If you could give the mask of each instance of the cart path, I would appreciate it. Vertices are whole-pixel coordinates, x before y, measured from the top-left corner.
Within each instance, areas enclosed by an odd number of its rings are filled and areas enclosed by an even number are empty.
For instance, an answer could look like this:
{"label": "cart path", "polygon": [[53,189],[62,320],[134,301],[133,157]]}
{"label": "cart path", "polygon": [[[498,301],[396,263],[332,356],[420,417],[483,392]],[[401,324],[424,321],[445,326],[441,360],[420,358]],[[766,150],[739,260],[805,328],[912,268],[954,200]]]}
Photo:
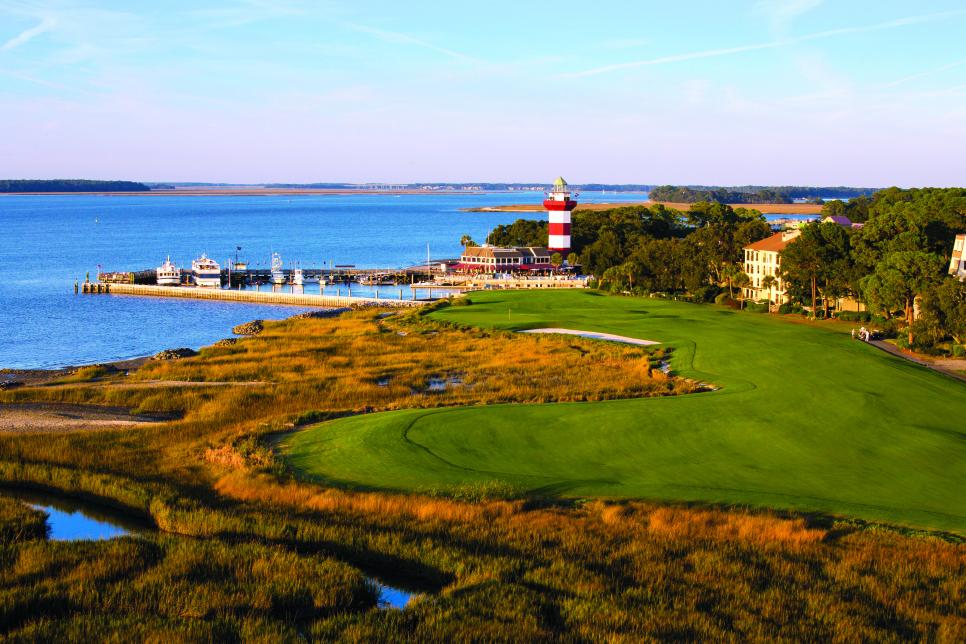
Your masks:
{"label": "cart path", "polygon": [[904,352],[893,344],[880,340],[870,340],[870,344],[888,353],[928,368],[942,374],[958,380],[966,382],[966,375],[952,370],[952,367],[960,367],[966,370],[966,360],[946,359],[941,359],[934,361],[926,360]]}

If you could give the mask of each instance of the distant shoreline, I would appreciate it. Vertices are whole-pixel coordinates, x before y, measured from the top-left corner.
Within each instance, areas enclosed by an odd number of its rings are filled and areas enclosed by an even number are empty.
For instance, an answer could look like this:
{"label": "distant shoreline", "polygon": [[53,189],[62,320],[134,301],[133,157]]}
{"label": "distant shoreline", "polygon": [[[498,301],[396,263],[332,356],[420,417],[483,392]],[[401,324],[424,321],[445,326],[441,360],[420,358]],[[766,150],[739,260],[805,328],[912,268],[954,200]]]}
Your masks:
{"label": "distant shoreline", "polygon": [[[794,203],[796,204],[728,204],[735,208],[755,209],[764,214],[814,215],[820,214],[823,206],[816,204]],[[620,202],[579,204],[575,210],[606,210],[615,208],[643,206],[648,207],[660,204],[677,210],[688,211],[693,204],[685,203],[644,201],[642,202]],[[476,207],[460,209],[467,212],[542,212],[545,208],[540,204],[515,204],[513,205]]]}
{"label": "distant shoreline", "polygon": [[360,195],[432,195],[436,194],[449,195],[485,194],[487,191],[459,190],[427,190],[413,189],[391,190],[369,189],[321,189],[281,188],[179,188],[175,189],[156,189],[149,191],[106,191],[36,192],[0,192],[0,197],[13,196],[48,196],[71,195],[122,196],[276,196],[321,195],[343,196]]}

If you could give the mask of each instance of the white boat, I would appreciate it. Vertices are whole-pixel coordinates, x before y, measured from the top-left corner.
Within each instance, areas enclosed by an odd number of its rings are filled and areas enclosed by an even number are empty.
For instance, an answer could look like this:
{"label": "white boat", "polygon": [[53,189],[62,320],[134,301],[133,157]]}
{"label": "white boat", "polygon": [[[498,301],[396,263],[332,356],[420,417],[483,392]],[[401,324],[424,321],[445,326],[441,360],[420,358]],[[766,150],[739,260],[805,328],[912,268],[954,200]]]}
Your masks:
{"label": "white boat", "polygon": [[168,256],[164,263],[156,269],[156,284],[163,286],[177,286],[181,284],[182,271],[172,263],[169,256]]}
{"label": "white boat", "polygon": [[319,275],[315,274],[316,275],[304,275],[303,280],[304,284],[317,284],[321,283],[321,279]]}
{"label": "white boat", "polygon": [[273,284],[285,284],[285,278],[282,260],[278,253],[272,253],[270,281]]}
{"label": "white boat", "polygon": [[200,258],[193,260],[192,265],[192,280],[195,286],[207,288],[221,288],[221,272],[220,265],[212,259],[209,258],[203,253]]}
{"label": "white boat", "polygon": [[293,271],[292,280],[292,284],[296,286],[304,286],[304,277],[303,272],[301,268],[295,268]]}

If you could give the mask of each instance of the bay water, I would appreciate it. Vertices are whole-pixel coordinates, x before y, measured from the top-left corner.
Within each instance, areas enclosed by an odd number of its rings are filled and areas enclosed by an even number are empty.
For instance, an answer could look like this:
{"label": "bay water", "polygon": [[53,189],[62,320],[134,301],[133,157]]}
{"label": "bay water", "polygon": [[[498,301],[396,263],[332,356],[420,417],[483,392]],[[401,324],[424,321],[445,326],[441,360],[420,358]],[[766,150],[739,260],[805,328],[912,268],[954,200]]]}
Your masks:
{"label": "bay water", "polygon": [[[192,260],[204,252],[224,266],[236,253],[252,267],[268,267],[272,252],[279,252],[287,268],[297,261],[304,269],[333,264],[352,264],[361,268],[398,268],[425,262],[427,243],[434,259],[459,256],[461,235],[468,234],[480,243],[494,226],[521,218],[540,217],[539,213],[463,212],[462,208],[538,202],[544,197],[540,192],[500,192],[399,195],[170,196],[152,195],[0,195],[0,368],[49,368],[121,360],[152,354],[167,348],[203,346],[230,335],[232,326],[255,318],[282,319],[304,310],[295,307],[143,297],[74,295],[74,283],[103,270],[129,271],[155,268],[168,256],[178,265],[189,268]],[[647,197],[641,193],[582,194],[581,202],[639,201]],[[353,295],[366,295],[366,290],[353,288]]]}

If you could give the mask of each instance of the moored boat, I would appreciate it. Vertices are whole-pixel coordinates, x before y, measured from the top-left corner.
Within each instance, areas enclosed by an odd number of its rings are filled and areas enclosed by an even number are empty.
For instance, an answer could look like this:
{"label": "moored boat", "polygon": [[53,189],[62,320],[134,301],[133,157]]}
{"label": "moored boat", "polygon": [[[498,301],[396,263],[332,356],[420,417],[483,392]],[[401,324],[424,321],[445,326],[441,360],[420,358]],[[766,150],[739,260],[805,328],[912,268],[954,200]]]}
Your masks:
{"label": "moored boat", "polygon": [[296,286],[304,286],[304,277],[303,272],[301,268],[295,268],[293,271],[292,280],[292,284]]}
{"label": "moored boat", "polygon": [[173,264],[168,256],[163,264],[156,269],[156,284],[164,286],[176,286],[180,285],[182,276],[182,270]]}
{"label": "moored boat", "polygon": [[272,253],[270,282],[273,284],[285,284],[285,277],[282,259],[278,253]]}
{"label": "moored boat", "polygon": [[219,264],[212,259],[207,257],[205,253],[198,258],[192,261],[192,280],[195,286],[207,288],[221,288],[221,269]]}

